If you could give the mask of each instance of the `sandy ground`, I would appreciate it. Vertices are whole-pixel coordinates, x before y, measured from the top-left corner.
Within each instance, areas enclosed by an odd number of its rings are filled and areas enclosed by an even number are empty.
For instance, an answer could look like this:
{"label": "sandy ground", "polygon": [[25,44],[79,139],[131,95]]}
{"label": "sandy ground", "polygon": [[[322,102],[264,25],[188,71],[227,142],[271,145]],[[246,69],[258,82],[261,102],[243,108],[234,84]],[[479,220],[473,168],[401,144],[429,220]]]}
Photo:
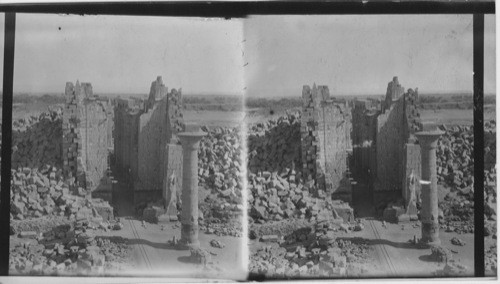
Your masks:
{"label": "sandy ground", "polygon": [[[189,262],[188,258],[190,254],[189,250],[177,250],[166,243],[174,237],[178,240],[180,237],[180,223],[173,223],[164,226],[163,231],[161,225],[146,223],[145,227],[142,226],[141,222],[131,217],[121,218],[124,225],[123,230],[117,231],[102,232],[102,236],[119,236],[129,239],[128,244],[132,246],[132,256],[133,262],[124,264],[122,269],[114,273],[109,271],[107,273],[119,276],[158,277],[184,277],[225,279],[242,280],[246,278],[245,265],[242,256],[242,239],[233,237],[209,235],[202,232],[198,233],[201,247],[211,252],[213,265],[208,264],[208,270],[201,265]],[[213,238],[225,244],[225,248],[221,249],[211,247],[209,243]]]}

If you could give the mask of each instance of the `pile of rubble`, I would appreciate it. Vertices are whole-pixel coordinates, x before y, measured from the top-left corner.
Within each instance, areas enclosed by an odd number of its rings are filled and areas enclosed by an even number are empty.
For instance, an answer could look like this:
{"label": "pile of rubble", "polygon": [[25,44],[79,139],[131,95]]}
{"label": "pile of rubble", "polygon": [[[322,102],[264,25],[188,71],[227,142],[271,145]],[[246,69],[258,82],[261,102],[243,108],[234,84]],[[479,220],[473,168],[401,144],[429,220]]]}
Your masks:
{"label": "pile of rubble", "polygon": [[441,263],[444,263],[445,265],[443,269],[439,269],[433,273],[438,277],[455,276],[464,276],[468,268],[463,265],[455,261],[452,256],[453,251],[445,247],[437,245],[439,246],[431,246],[431,254],[430,256],[431,260]]}
{"label": "pile of rubble", "polygon": [[109,203],[100,199],[91,199],[83,189],[78,190],[80,195],[71,194],[68,184],[63,181],[61,170],[50,166],[44,166],[40,170],[26,167],[12,170],[11,185],[11,219],[22,220],[28,218],[37,218],[48,215],[57,216],[66,216],[72,219],[81,217],[98,216],[108,221],[113,218],[113,210]]}
{"label": "pile of rubble", "polygon": [[12,157],[12,168],[25,167],[38,168],[47,164],[53,165],[58,167],[62,167],[62,111],[59,107],[58,109],[42,113],[38,116],[31,116],[17,120],[13,122],[12,144],[13,148]]}
{"label": "pile of rubble", "polygon": [[118,223],[99,221],[99,218],[81,218],[72,222],[53,227],[43,232],[27,231],[20,232],[17,239],[10,239],[14,242],[10,247],[10,264],[11,274],[35,275],[103,275],[106,269],[114,269],[112,261],[124,261],[129,255],[129,248],[124,240],[119,237],[106,238],[102,237],[96,237],[96,230],[116,229]]}
{"label": "pile of rubble", "polygon": [[345,239],[337,239],[335,233],[339,228],[330,225],[326,222],[322,222],[312,227],[304,227],[296,230],[289,235],[285,236],[279,247],[273,246],[266,246],[259,249],[251,255],[250,272],[257,275],[264,275],[271,278],[298,277],[344,277],[348,276],[352,277],[359,273],[366,273],[365,266],[370,260],[369,256],[371,248],[368,244],[361,239],[355,242]]}
{"label": "pile of rubble", "polygon": [[448,128],[444,125],[440,128],[445,131],[438,141],[438,145],[436,153],[437,157],[437,165],[438,181],[442,181],[451,186],[457,188],[464,188],[472,185],[473,175],[473,165],[474,159],[473,145],[474,139],[472,126],[455,126]]}
{"label": "pile of rubble", "polygon": [[[294,169],[285,169],[281,173],[264,171],[257,174],[250,173],[248,176],[248,182],[249,196],[248,200],[250,208],[249,215],[253,218],[255,222],[262,223],[272,220],[279,221],[288,218],[296,218],[307,219],[311,221],[318,220],[325,220],[331,218],[332,214],[337,215],[343,215],[345,210],[352,212],[352,209],[341,201],[328,201],[323,198],[318,198],[312,195],[315,191],[314,180],[312,180],[302,185],[300,175],[296,173]],[[339,216],[332,216],[335,218]]]}
{"label": "pile of rubble", "polygon": [[494,244],[489,248],[485,247],[485,270],[487,273],[490,272],[494,273],[495,276],[497,272],[497,246],[498,245]]}
{"label": "pile of rubble", "polygon": [[241,238],[243,226],[242,228],[241,218],[243,214],[243,204],[232,204],[224,200],[219,198],[214,194],[209,194],[199,206],[199,218],[200,230],[208,234],[213,234],[219,236],[225,236],[227,235]]}
{"label": "pile of rubble", "polygon": [[464,190],[462,191],[451,191],[445,196],[443,202],[439,202],[439,206],[441,210],[439,220],[441,228],[448,232],[455,232],[460,234],[465,233],[474,233],[474,209],[473,192],[469,190],[469,191]]}
{"label": "pile of rubble", "polygon": [[[437,154],[437,165],[438,181],[443,182],[453,188],[462,188],[471,187],[473,183],[474,151],[474,130],[472,126],[457,126],[447,127],[443,125],[439,127],[445,132],[438,141]],[[496,158],[496,138],[495,121],[485,122],[485,155],[484,159],[485,163],[485,181],[492,186],[495,184],[496,176],[494,169]]]}
{"label": "pile of rubble", "polygon": [[295,113],[280,117],[276,120],[272,119],[262,123],[258,123],[249,127],[248,138],[248,168],[249,172],[257,173],[259,171],[279,171],[294,164],[296,165],[297,169],[301,169],[301,152],[300,113]]}
{"label": "pile of rubble", "polygon": [[[440,219],[441,227],[447,231],[461,233],[473,233],[474,229],[473,211],[474,209],[474,187],[473,183],[474,173],[474,155],[473,146],[474,138],[472,126],[456,126],[448,127],[444,126],[439,127],[446,133],[438,140],[437,157],[437,166],[438,180],[448,186],[450,190],[439,205],[442,211],[442,215]],[[496,122],[493,120],[485,123],[485,155],[484,159],[485,165],[484,177],[485,203],[485,220],[496,221],[496,172],[495,168],[496,158]],[[485,233],[489,230],[488,226],[485,230]]]}
{"label": "pile of rubble", "polygon": [[232,204],[242,204],[242,197],[243,181],[241,159],[243,151],[239,128],[226,128],[218,127],[214,129],[210,129],[204,126],[201,130],[208,133],[201,141],[198,154],[199,158],[199,173],[198,175],[200,183],[205,184],[214,192],[218,194],[221,198]]}

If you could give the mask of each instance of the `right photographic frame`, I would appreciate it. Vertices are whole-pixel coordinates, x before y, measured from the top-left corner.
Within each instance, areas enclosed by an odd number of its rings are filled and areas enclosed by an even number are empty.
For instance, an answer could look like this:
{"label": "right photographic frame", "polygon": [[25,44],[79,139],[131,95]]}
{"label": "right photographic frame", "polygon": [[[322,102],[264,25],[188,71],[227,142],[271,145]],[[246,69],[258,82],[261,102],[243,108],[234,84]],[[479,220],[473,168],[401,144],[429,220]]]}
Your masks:
{"label": "right photographic frame", "polygon": [[[366,15],[254,16],[247,19],[244,26],[245,48],[245,97],[248,158],[249,277],[257,279],[311,278],[476,277],[478,250],[484,249],[484,270],[486,276],[497,276],[496,225],[496,98],[495,15],[484,15],[483,67],[482,98],[484,137],[484,155],[479,160],[474,150],[477,101],[474,78],[474,64],[478,63],[473,15],[434,14],[430,15]],[[484,204],[484,240],[479,247],[475,228],[475,205],[478,195],[474,189],[475,158],[484,163]]]}

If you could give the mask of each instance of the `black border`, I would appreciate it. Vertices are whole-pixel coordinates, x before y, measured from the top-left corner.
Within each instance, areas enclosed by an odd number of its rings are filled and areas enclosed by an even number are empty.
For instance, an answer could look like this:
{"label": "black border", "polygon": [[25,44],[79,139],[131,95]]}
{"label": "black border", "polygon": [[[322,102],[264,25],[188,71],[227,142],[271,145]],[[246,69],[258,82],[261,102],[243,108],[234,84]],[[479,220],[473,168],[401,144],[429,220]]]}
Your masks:
{"label": "black border", "polygon": [[[494,1],[456,2],[422,1],[414,2],[409,1],[401,2],[373,2],[363,3],[359,1],[343,2],[337,1],[331,2],[317,1],[299,2],[279,2],[176,2],[163,3],[159,2],[95,3],[76,3],[30,4],[0,4],[0,12],[5,12],[5,31],[3,103],[2,130],[2,178],[1,185],[3,189],[10,188],[11,166],[12,100],[14,63],[15,21],[16,13],[51,13],[87,15],[110,15],[167,16],[241,18],[253,15],[298,15],[379,14],[473,14],[474,96],[474,200],[479,202],[475,202],[474,213],[475,228],[474,235],[475,250],[474,257],[475,277],[484,277],[484,190],[484,130],[483,126],[484,42],[484,14],[495,14],[495,5]],[[9,256],[9,230],[3,229],[0,232],[0,276],[8,276]],[[1,190],[0,223],[5,228],[4,224],[9,224],[10,220],[10,190]],[[249,280],[263,280],[266,278],[251,276]]]}
{"label": "black border", "polygon": [[484,240],[484,149],[484,115],[483,111],[484,107],[484,38],[484,14],[474,14],[473,17],[473,74],[473,86],[474,90],[473,99],[474,106],[473,111],[474,135],[474,202],[474,269],[476,277],[485,277]]}
{"label": "black border", "polygon": [[9,261],[10,226],[3,226],[10,223],[10,191],[11,169],[12,123],[13,78],[14,69],[15,19],[15,13],[6,13],[5,17],[4,54],[3,79],[2,131],[1,167],[2,175],[0,197],[0,223],[2,227],[0,230],[0,276],[4,276],[8,275]]}
{"label": "black border", "polygon": [[347,1],[338,1],[334,0],[329,2],[323,1],[298,1],[288,2],[284,1],[234,2],[230,1],[218,2],[145,2],[107,3],[103,2],[83,3],[25,4],[0,4],[0,12],[33,13],[93,14],[110,15],[133,15],[166,16],[211,17],[238,18],[250,15],[265,15],[338,14],[450,14],[495,13],[495,1],[448,2],[434,1],[420,1],[416,2],[408,1],[401,2],[383,1],[370,1],[363,4],[361,0]]}

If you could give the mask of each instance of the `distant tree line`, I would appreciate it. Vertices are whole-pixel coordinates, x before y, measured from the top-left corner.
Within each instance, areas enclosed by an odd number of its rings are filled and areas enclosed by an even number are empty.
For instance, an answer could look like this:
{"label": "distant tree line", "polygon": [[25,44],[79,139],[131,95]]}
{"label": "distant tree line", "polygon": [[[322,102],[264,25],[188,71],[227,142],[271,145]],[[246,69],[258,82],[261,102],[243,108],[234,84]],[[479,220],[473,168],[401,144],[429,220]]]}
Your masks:
{"label": "distant tree line", "polygon": [[[58,95],[54,94],[45,94],[41,96],[37,95],[34,95],[23,93],[19,94],[14,94],[13,99],[13,103],[16,104],[40,103],[51,105],[64,103],[65,101],[65,97],[61,94]],[[0,106],[3,105],[3,93],[0,97]]]}
{"label": "distant tree line", "polygon": [[302,107],[302,97],[291,97],[289,98],[270,98],[272,99],[266,98],[245,98],[245,104],[246,108],[262,108],[271,107],[281,109],[289,109]]}

